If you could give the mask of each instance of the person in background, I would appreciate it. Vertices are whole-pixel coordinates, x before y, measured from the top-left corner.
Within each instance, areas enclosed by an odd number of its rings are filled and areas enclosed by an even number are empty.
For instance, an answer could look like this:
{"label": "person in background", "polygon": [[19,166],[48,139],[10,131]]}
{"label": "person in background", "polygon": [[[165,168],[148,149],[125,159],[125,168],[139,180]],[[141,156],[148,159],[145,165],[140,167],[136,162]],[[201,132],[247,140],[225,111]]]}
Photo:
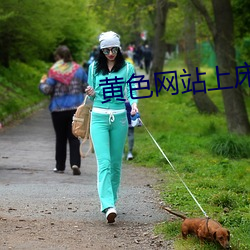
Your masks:
{"label": "person in background", "polygon": [[39,89],[43,94],[51,96],[49,107],[51,113],[52,121],[56,137],[55,155],[56,165],[53,171],[56,173],[64,173],[66,166],[67,142],[69,142],[69,149],[70,165],[73,171],[73,175],[80,175],[81,173],[80,169],[81,159],[79,150],[80,142],[72,133],[72,118],[77,108],[84,101],[84,88],[86,88],[87,78],[87,74],[80,65],[73,61],[70,50],[67,46],[62,45],[57,48],[54,55],[56,61],[49,71],[47,76],[43,77],[39,85]]}
{"label": "person in background", "polygon": [[[131,110],[131,106],[128,100],[127,99],[125,103],[126,107],[128,123],[128,132],[127,136],[128,142],[128,151],[126,159],[128,160],[132,160],[133,158],[133,153],[132,155],[134,144],[134,127],[131,126],[131,114],[130,116]],[[134,67],[134,63],[133,60],[129,57],[128,56],[127,52],[124,52],[123,54],[125,61],[131,63]],[[135,76],[136,74],[136,69],[135,71]],[[125,152],[124,153],[125,155]]]}
{"label": "person in background", "polygon": [[130,160],[134,159],[133,158],[133,153],[132,155],[134,144],[134,127],[132,127],[131,122],[131,106],[129,102],[130,101],[126,101],[125,103],[126,107],[128,123],[128,132],[127,136],[128,140],[128,149],[127,158],[125,159]]}
{"label": "person in background", "polygon": [[90,65],[93,61],[97,59],[99,53],[98,46],[94,46],[89,56],[88,64]]}
{"label": "person in background", "polygon": [[144,59],[144,63],[146,74],[149,74],[149,71],[151,63],[153,56],[152,57],[152,52],[148,45],[146,43],[145,48],[143,54]]}
{"label": "person in background", "polygon": [[87,71],[89,66],[93,61],[95,61],[97,59],[99,52],[98,46],[94,46],[91,52],[90,53],[89,58],[87,62]]}
{"label": "person in background", "polygon": [[140,43],[139,45],[135,47],[134,54],[134,61],[139,68],[142,69],[143,69],[143,65],[142,61],[143,57],[143,47]]}
{"label": "person in background", "polygon": [[[125,105],[125,91],[127,94],[127,98],[131,105],[131,115],[138,113],[136,91],[134,91],[135,83],[126,84],[126,81],[135,73],[133,65],[125,61],[121,52],[120,41],[120,36],[112,31],[102,33],[99,37],[100,47],[100,51],[98,59],[90,65],[88,76],[88,86],[86,90],[87,95],[93,100],[93,107],[91,117],[90,131],[96,157],[98,170],[97,177],[97,185],[101,206],[101,211],[106,214],[107,223],[114,223],[117,215],[116,204],[118,197],[118,190],[120,185],[122,161],[122,157],[128,129],[128,124]],[[109,81],[113,82],[116,77],[124,79],[122,83],[113,84],[119,86],[119,98],[105,92],[108,87],[109,90]]]}
{"label": "person in background", "polygon": [[132,57],[129,56],[129,51],[127,51],[129,50],[125,51],[122,53],[125,60],[125,61],[131,63],[134,67],[134,62],[132,58]]}
{"label": "person in background", "polygon": [[134,50],[135,46],[133,44],[129,44],[127,47],[126,52],[127,57],[131,59],[133,61],[134,61],[133,57],[134,59]]}

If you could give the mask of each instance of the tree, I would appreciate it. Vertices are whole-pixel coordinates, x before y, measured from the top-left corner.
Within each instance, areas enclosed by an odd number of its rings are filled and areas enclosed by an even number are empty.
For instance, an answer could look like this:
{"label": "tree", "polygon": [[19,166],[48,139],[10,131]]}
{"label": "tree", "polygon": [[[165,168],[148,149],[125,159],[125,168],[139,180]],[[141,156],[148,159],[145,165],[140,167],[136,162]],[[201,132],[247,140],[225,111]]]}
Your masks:
{"label": "tree", "polygon": [[153,58],[152,67],[150,71],[149,81],[153,87],[154,77],[154,72],[162,72],[164,64],[165,59],[166,47],[166,43],[164,37],[166,26],[167,14],[170,8],[176,7],[178,6],[174,3],[167,0],[157,0],[156,3],[155,27],[155,31],[153,43],[153,48],[154,56]]}
{"label": "tree", "polygon": [[[191,17],[190,13],[194,13],[194,9],[191,3],[189,1],[185,6],[186,12],[185,16],[184,37],[185,49],[184,47],[185,53],[185,60],[187,65],[188,71],[191,75],[190,80],[190,82],[194,82],[197,80],[196,77],[196,67],[199,68],[200,62],[199,56],[197,51],[196,36],[196,31],[195,18],[193,14]],[[195,87],[196,91],[199,91],[192,95],[197,108],[200,113],[207,113],[209,114],[218,112],[218,108],[216,106],[211,100],[207,94],[203,92],[203,88],[200,84],[196,84]]]}
{"label": "tree", "polygon": [[225,110],[225,113],[227,121],[228,130],[235,133],[240,134],[250,134],[250,126],[241,86],[239,86],[236,88],[230,88],[235,85],[236,81],[236,72],[235,74],[236,64],[234,42],[233,17],[232,8],[229,0],[212,0],[212,3],[214,15],[214,19],[209,15],[207,10],[203,3],[199,0],[191,0],[194,5],[200,12],[204,17],[212,35],[219,69],[220,73],[230,73],[230,77],[221,76],[220,81],[222,89],[222,93]]}
{"label": "tree", "polygon": [[106,0],[94,0],[92,5],[94,10],[97,14],[98,23],[100,23],[103,31],[108,30],[112,30],[116,32],[121,36],[121,40],[123,49],[126,49],[126,45],[132,42],[137,43],[141,43],[140,32],[147,27],[148,33],[151,37],[152,23],[152,18],[154,14],[154,10],[155,6],[153,4],[155,0],[140,0],[142,1],[127,0],[119,1],[119,5],[117,0],[112,0],[108,1],[108,5]]}
{"label": "tree", "polygon": [[19,1],[13,0],[0,0],[0,12],[2,15],[0,19],[0,64],[8,68],[10,60],[19,60],[27,62],[37,59],[48,60],[56,47],[63,43],[71,49],[74,59],[82,60],[84,50],[93,47],[93,38],[95,38],[95,18],[88,15],[93,13],[86,10],[89,1],[82,0],[71,2],[62,0],[52,1],[36,0],[34,9],[34,0]]}
{"label": "tree", "polygon": [[236,37],[240,38],[241,39],[245,37],[250,35],[250,15],[249,11],[250,7],[250,1],[248,0],[232,0],[232,5],[234,17],[234,21],[236,29],[235,31]]}
{"label": "tree", "polygon": [[[250,60],[250,45],[249,47],[250,41],[250,15],[249,11],[250,7],[250,1],[246,0],[232,0],[232,5],[234,17],[235,37],[236,48],[238,49],[237,63],[241,65],[245,62],[249,62]],[[250,93],[249,91],[249,87],[245,86],[244,90],[244,94],[246,93]]]}

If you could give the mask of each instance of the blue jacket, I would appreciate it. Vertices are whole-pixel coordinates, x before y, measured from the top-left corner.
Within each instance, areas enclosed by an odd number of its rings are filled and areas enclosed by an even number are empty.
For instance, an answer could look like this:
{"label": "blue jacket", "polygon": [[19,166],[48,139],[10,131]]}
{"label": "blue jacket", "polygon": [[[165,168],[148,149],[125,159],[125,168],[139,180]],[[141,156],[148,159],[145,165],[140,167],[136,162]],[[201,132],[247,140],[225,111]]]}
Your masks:
{"label": "blue jacket", "polygon": [[51,95],[50,105],[49,106],[49,110],[52,112],[71,110],[75,110],[80,105],[81,105],[84,99],[84,89],[86,88],[87,84],[87,75],[83,68],[81,67],[79,68],[78,68],[73,77],[69,85],[64,84],[55,80],[55,79],[51,78],[47,78],[45,82],[39,84],[39,88],[42,93],[46,95]]}

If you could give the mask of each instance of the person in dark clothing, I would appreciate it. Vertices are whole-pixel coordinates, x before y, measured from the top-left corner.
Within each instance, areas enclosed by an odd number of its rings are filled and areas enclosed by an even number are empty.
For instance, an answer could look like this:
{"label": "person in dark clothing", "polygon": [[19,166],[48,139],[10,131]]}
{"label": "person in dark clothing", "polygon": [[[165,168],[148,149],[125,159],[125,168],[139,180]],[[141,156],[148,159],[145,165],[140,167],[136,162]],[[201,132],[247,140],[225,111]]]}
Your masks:
{"label": "person in dark clothing", "polygon": [[95,46],[91,49],[93,50],[90,52],[88,60],[83,62],[82,66],[88,75],[88,70],[91,63],[97,59],[99,54],[99,46]]}
{"label": "person in dark clothing", "polygon": [[140,45],[136,47],[134,53],[134,61],[139,68],[140,66],[140,69],[143,69],[143,65],[142,61],[143,57],[143,47]]}
{"label": "person in dark clothing", "polygon": [[51,96],[49,107],[56,136],[56,150],[55,155],[56,165],[53,171],[56,173],[64,173],[66,166],[67,146],[67,142],[69,142],[69,151],[70,165],[74,175],[81,175],[80,169],[81,161],[79,150],[80,142],[72,133],[71,126],[72,128],[72,118],[78,106],[81,105],[84,99],[84,88],[86,88],[87,82],[87,75],[83,68],[78,63],[74,62],[69,49],[67,46],[62,45],[57,48],[55,52],[55,62],[49,70],[48,75],[46,75],[40,80],[39,89],[43,94]]}
{"label": "person in dark clothing", "polygon": [[99,54],[99,50],[97,49],[100,49],[96,46],[94,46],[89,56],[88,65],[90,65],[93,61],[97,59]]}
{"label": "person in dark clothing", "polygon": [[133,159],[133,155],[132,153],[134,145],[134,128],[131,124],[131,106],[129,102],[127,100],[125,103],[126,107],[128,123],[129,124],[128,129],[128,149],[127,160],[131,160]]}
{"label": "person in dark clothing", "polygon": [[146,74],[149,74],[150,65],[153,57],[152,54],[151,50],[148,45],[145,45],[145,47],[143,55],[144,59],[144,63]]}

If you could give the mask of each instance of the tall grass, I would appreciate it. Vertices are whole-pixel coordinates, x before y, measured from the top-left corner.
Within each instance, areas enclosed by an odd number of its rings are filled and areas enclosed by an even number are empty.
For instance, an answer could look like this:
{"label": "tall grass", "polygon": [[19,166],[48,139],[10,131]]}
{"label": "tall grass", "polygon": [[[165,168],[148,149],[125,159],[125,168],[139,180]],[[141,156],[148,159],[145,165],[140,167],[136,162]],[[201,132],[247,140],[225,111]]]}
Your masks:
{"label": "tall grass", "polygon": [[[195,107],[191,92],[184,94],[173,95],[163,89],[158,97],[154,95],[150,98],[144,98],[139,100],[139,108],[143,122],[175,168],[176,172],[170,166],[150,137],[144,127],[138,127],[135,131],[135,147],[134,151],[135,157],[133,161],[134,165],[158,168],[164,182],[155,187],[160,190],[162,200],[173,209],[186,213],[189,217],[199,217],[203,214],[180,180],[178,175],[183,179],[202,207],[210,217],[222,223],[231,233],[231,241],[232,249],[239,250],[250,249],[250,218],[249,209],[250,199],[249,195],[250,149],[250,138],[228,134],[221,92],[217,91],[211,91],[207,94],[218,107],[220,111],[217,115],[208,115],[200,114]],[[177,238],[180,233],[179,227],[181,222],[178,220],[161,224],[156,227],[156,232],[164,234],[166,238],[176,238],[175,245],[176,249],[201,249],[200,243],[195,239],[191,242],[192,247],[181,239]],[[216,83],[213,69],[203,67],[202,71],[207,73],[204,78],[208,87],[214,87]],[[182,61],[174,60],[167,65],[167,70],[176,70],[178,75],[182,74],[183,65]],[[217,249],[217,245],[207,243],[203,249]],[[139,96],[148,96],[149,90],[139,90]],[[250,98],[246,98],[246,105],[250,115]]]}
{"label": "tall grass", "polygon": [[233,158],[237,159],[238,158],[250,158],[250,147],[248,138],[240,137],[233,135],[220,135],[222,136],[218,136],[213,140],[211,145],[211,149],[213,153],[224,157]]}

